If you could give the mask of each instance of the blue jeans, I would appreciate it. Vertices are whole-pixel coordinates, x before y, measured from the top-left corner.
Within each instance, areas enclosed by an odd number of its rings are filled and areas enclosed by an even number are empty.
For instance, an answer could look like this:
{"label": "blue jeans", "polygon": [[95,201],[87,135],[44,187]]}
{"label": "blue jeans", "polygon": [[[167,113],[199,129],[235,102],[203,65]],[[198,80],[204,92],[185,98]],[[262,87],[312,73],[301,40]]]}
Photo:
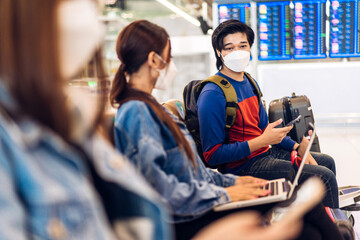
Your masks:
{"label": "blue jeans", "polygon": [[[269,180],[279,178],[288,178],[292,179],[294,176],[294,169],[291,163],[291,152],[277,147],[273,147],[267,152],[259,156],[253,158],[248,161],[245,166],[237,170],[229,168],[227,172],[242,176],[249,175]],[[335,162],[331,156],[324,154],[315,152],[311,152],[311,154],[317,162],[319,166],[306,164],[300,177],[299,184],[300,184],[312,176],[317,176],[322,179],[326,187],[326,194],[323,200],[323,204],[332,208],[339,208],[338,189],[336,178]]]}

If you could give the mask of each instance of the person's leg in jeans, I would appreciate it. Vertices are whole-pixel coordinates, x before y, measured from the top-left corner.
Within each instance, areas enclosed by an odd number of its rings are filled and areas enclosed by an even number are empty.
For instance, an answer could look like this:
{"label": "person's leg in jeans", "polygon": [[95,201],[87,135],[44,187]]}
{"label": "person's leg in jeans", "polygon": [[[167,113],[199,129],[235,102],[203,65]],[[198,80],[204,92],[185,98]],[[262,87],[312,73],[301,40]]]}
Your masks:
{"label": "person's leg in jeans", "polygon": [[[239,175],[243,176],[248,175],[261,178],[270,180],[280,178],[292,178],[294,175],[294,169],[290,161],[276,158],[272,155],[278,156],[278,154],[272,150],[267,153],[249,160],[248,165],[243,169],[238,172],[238,176]],[[322,166],[310,165],[306,164],[303,169],[302,173],[299,180],[299,185],[307,179],[313,176],[317,176],[322,179],[326,187],[327,192],[323,201],[323,204],[332,208],[339,208],[338,193],[338,188],[335,174],[331,170],[326,167]]]}
{"label": "person's leg in jeans", "polygon": [[[318,165],[323,166],[329,169],[336,175],[336,168],[334,159],[330,156],[326,154],[315,152],[310,152],[311,154],[318,164]],[[291,152],[287,150],[274,146],[273,146],[271,150],[271,154],[274,158],[286,160],[291,160]]]}
{"label": "person's leg in jeans", "polygon": [[326,167],[329,169],[336,175],[336,170],[335,163],[334,159],[330,156],[326,154],[315,152],[310,152],[311,154],[318,164],[319,165]]}
{"label": "person's leg in jeans", "polygon": [[[324,182],[327,190],[326,195],[329,199],[333,199],[333,203],[328,202],[326,197],[322,203],[327,206],[334,208],[339,208],[338,195],[338,188],[336,178],[336,170],[335,163],[334,159],[330,156],[322,153],[314,152],[310,152],[311,154],[317,162],[319,166],[313,165],[305,165],[301,177],[304,180],[315,175],[312,173],[316,172],[316,175],[321,178]],[[277,147],[273,147],[270,152],[273,157],[277,159],[282,159],[290,161],[291,159],[291,152]],[[331,170],[330,173],[327,169]],[[304,182],[301,179],[300,182]]]}

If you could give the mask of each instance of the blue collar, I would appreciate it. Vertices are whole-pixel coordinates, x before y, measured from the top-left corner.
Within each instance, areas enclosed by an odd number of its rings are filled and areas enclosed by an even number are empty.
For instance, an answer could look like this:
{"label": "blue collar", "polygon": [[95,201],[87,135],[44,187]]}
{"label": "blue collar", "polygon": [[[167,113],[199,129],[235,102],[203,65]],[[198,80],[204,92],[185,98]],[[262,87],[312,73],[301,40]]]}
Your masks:
{"label": "blue collar", "polygon": [[225,75],[219,71],[215,74],[222,77],[223,77],[233,84],[233,83],[238,84],[245,84],[248,80],[246,75],[244,73],[244,80],[242,81],[238,81],[229,77]]}

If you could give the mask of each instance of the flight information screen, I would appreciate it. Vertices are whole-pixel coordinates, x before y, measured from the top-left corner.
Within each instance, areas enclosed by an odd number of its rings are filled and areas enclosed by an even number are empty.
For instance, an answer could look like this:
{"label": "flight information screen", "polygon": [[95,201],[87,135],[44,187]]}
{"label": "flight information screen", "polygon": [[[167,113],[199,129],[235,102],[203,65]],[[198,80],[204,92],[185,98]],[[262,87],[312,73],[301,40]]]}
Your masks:
{"label": "flight information screen", "polygon": [[359,4],[360,0],[331,0],[330,3],[330,51],[329,55],[334,58],[337,57],[360,57],[360,45],[359,41],[360,35],[359,31],[360,29]]}
{"label": "flight information screen", "polygon": [[291,50],[292,34],[292,30],[290,26],[290,1],[283,1],[279,2],[265,2],[257,3],[258,13],[258,22],[259,44],[259,53],[258,60],[286,60],[291,59]]}
{"label": "flight information screen", "polygon": [[300,1],[293,1],[294,6],[293,17],[293,22],[294,26],[293,29],[294,33],[293,44],[294,48],[293,57],[295,59],[302,59],[325,58],[327,57],[326,50],[326,0],[320,0],[316,1],[312,0],[305,0]]}
{"label": "flight information screen", "polygon": [[219,23],[221,23],[227,20],[231,19],[235,19],[239,20],[244,23],[245,23],[250,26],[250,3],[241,3],[237,4],[220,4],[218,5],[218,9]]}

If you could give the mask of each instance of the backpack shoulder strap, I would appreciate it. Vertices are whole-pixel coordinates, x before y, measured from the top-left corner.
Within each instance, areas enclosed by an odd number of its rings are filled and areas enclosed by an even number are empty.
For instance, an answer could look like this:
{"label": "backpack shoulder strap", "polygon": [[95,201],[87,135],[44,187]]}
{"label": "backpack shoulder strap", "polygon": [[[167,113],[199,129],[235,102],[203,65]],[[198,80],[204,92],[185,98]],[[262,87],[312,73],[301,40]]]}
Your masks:
{"label": "backpack shoulder strap", "polygon": [[254,90],[254,92],[258,98],[258,102],[260,106],[261,103],[261,98],[263,95],[255,81],[251,76],[249,73],[245,72],[244,73],[249,80],[249,81],[252,86]]}
{"label": "backpack shoulder strap", "polygon": [[217,85],[223,92],[226,100],[225,115],[225,143],[228,143],[229,137],[229,129],[234,125],[236,117],[237,107],[238,109],[237,100],[237,96],[235,90],[228,80],[222,77],[217,75],[214,75],[204,80],[198,85],[197,86],[196,92],[197,92],[199,96],[202,89],[206,84],[206,83],[211,82]]}

